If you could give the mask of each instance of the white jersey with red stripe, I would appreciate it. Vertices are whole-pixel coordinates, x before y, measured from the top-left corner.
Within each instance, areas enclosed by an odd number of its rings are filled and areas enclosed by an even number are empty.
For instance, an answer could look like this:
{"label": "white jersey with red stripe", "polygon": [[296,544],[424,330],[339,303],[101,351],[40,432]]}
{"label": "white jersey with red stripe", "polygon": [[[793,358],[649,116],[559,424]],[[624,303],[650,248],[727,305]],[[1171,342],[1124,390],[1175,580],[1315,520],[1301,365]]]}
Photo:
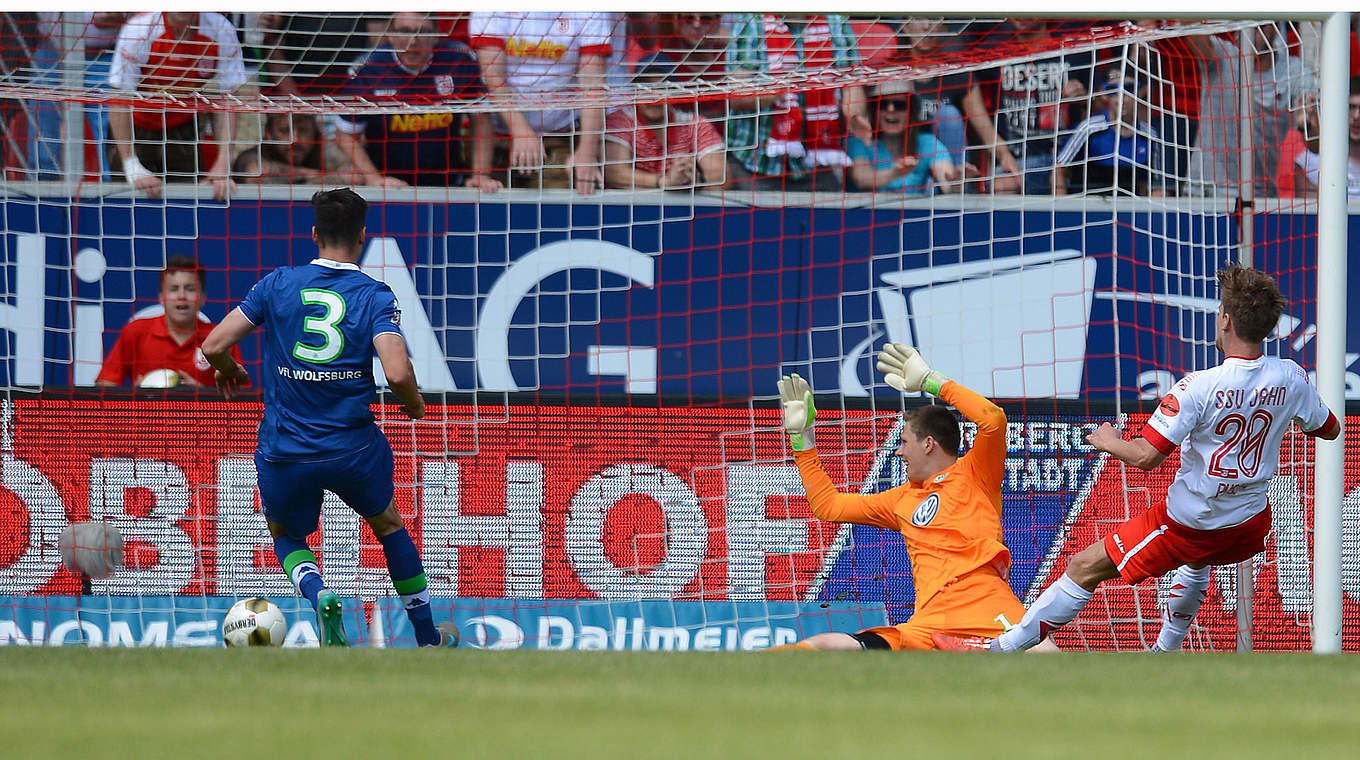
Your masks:
{"label": "white jersey with red stripe", "polygon": [[[577,76],[581,56],[593,55],[608,57],[611,53],[612,22],[607,14],[592,12],[529,12],[498,11],[471,13],[468,21],[472,48],[497,47],[504,52],[504,72],[507,84],[516,92],[530,94],[559,92],[579,86]],[[541,110],[530,108],[523,114],[539,134],[570,131],[576,111],[560,109]]]}
{"label": "white jersey with red stripe", "polygon": [[1168,393],[1144,427],[1141,435],[1166,455],[1180,445],[1181,465],[1167,493],[1167,514],[1180,525],[1200,530],[1215,530],[1242,524],[1266,508],[1268,485],[1278,466],[1281,443],[1291,421],[1297,419],[1304,433],[1319,434],[1339,424],[1308,379],[1304,370],[1292,360],[1261,356],[1255,358],[1229,357],[1217,367],[1187,375]]}

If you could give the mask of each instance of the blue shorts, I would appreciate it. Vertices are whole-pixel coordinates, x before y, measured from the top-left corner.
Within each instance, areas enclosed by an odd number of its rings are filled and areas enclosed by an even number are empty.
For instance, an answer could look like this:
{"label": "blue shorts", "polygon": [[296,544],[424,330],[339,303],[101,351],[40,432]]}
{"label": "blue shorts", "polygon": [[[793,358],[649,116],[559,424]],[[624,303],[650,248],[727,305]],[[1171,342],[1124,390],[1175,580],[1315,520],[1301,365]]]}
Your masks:
{"label": "blue shorts", "polygon": [[384,512],[392,501],[394,490],[393,480],[394,462],[392,451],[386,437],[378,433],[370,446],[353,454],[322,462],[267,461],[256,452],[257,479],[263,511],[268,520],[283,525],[287,536],[303,540],[317,529],[324,491],[332,491],[361,517],[374,517]]}

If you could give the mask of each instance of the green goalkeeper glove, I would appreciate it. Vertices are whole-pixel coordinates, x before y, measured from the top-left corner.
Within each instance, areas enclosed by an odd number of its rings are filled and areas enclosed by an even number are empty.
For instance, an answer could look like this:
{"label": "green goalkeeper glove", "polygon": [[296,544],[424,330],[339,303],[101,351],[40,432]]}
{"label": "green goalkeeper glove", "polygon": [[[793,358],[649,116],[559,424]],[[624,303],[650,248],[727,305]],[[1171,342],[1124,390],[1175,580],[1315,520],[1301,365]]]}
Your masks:
{"label": "green goalkeeper glove", "polygon": [[937,371],[932,370],[918,351],[912,347],[896,342],[887,345],[878,356],[877,369],[885,374],[885,381],[892,387],[903,393],[915,393],[923,390],[931,395],[938,396],[942,386],[950,379]]}
{"label": "green goalkeeper glove", "polygon": [[807,381],[796,374],[781,378],[777,383],[783,409],[783,424],[788,434],[791,448],[796,452],[814,448],[813,437],[811,429],[816,415],[816,411],[810,386]]}

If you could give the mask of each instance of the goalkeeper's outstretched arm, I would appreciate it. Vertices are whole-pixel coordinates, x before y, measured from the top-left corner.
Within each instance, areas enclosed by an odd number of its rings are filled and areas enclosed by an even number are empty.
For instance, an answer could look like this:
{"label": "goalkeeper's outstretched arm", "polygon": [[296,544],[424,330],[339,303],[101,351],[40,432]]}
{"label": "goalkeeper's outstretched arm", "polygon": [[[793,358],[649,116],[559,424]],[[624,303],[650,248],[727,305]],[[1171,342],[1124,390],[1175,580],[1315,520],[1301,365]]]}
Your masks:
{"label": "goalkeeper's outstretched arm", "polygon": [[839,492],[821,464],[813,444],[812,426],[816,416],[816,410],[811,388],[807,381],[796,374],[782,377],[778,384],[783,412],[783,421],[813,514],[825,521],[870,525],[892,529],[896,529],[891,491],[869,495]]}
{"label": "goalkeeper's outstretched arm", "polygon": [[878,356],[877,368],[885,374],[885,381],[894,388],[904,393],[926,392],[952,405],[964,416],[977,425],[978,431],[966,459],[972,464],[981,484],[990,491],[999,491],[1004,470],[1006,450],[1006,416],[1004,410],[982,395],[931,368],[920,353],[911,346],[895,342],[887,345]]}

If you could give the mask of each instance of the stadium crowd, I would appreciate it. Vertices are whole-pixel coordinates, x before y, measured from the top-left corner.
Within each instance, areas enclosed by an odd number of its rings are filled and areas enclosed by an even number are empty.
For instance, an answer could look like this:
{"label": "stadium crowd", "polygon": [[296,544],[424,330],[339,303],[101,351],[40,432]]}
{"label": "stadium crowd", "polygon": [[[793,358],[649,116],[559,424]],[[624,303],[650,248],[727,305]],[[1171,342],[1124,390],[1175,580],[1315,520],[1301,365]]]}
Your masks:
{"label": "stadium crowd", "polygon": [[[1120,22],[1028,19],[970,22],[844,14],[524,12],[359,13],[87,13],[78,45],[65,45],[61,13],[5,12],[0,30],[0,77],[37,85],[58,83],[72,46],[83,50],[85,88],[128,93],[230,93],[267,96],[270,104],[333,99],[323,116],[307,108],[271,113],[169,109],[134,99],[86,106],[86,179],[126,182],[139,193],[156,198],[167,182],[202,182],[221,200],[244,182],[466,187],[490,194],[504,188],[569,188],[586,195],[608,188],[902,193],[1205,195],[1237,186],[1243,114],[1248,114],[1254,191],[1257,196],[1306,197],[1317,191],[1317,39],[1305,25],[1258,24],[1245,35],[1185,35],[1111,46],[1055,44]],[[61,179],[62,119],[58,103],[4,97],[0,125],[7,180]],[[831,68],[919,68],[921,77],[783,91],[732,87],[733,82],[785,81]],[[688,82],[687,100],[619,105],[618,88],[654,88]],[[1352,147],[1351,196],[1360,198],[1360,148]],[[418,106],[407,111],[345,110],[345,104]],[[1019,63],[997,51],[1034,51]],[[960,72],[986,59],[1012,62]],[[438,104],[483,104],[440,112]],[[1351,76],[1360,75],[1360,55],[1353,55]]]}

